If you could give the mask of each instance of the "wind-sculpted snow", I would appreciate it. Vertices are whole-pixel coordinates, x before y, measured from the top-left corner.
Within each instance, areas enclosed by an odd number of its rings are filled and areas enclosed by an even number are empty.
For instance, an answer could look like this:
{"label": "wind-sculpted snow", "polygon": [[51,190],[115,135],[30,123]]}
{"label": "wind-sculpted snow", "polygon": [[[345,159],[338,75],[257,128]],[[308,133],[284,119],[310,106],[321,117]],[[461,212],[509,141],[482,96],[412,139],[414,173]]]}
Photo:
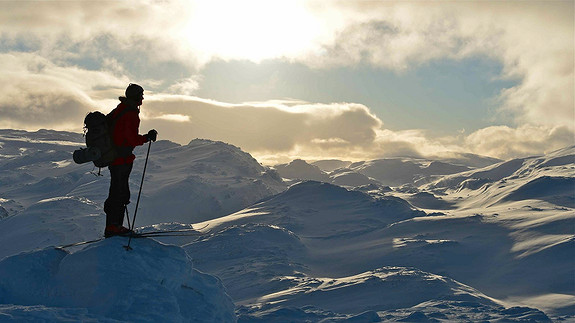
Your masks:
{"label": "wind-sculpted snow", "polygon": [[[376,199],[367,194],[324,183],[310,181],[292,186],[289,190],[241,212],[209,222],[215,233],[211,236],[186,248],[195,255],[199,268],[218,274],[227,286],[249,286],[254,293],[268,291],[270,295],[281,295],[286,298],[256,298],[239,290],[230,291],[243,307],[239,308],[240,321],[257,322],[291,320],[351,319],[382,318],[397,320],[415,318],[476,321],[492,318],[544,321],[548,319],[542,312],[529,308],[510,310],[508,306],[461,301],[438,301],[432,296],[427,300],[419,300],[434,306],[417,308],[417,304],[397,305],[395,311],[384,309],[374,311],[362,307],[344,314],[333,308],[322,307],[333,302],[336,297],[325,299],[325,304],[315,303],[301,295],[317,295],[315,299],[322,300],[327,292],[313,290],[316,277],[348,277],[383,266],[408,266],[454,279],[494,296],[504,298],[508,295],[564,295],[569,298],[567,289],[575,285],[573,277],[574,260],[565,253],[573,251],[572,228],[564,222],[573,220],[573,212],[567,209],[556,215],[557,210],[543,211],[538,214],[546,214],[535,222],[523,208],[509,213],[511,217],[499,219],[499,214],[509,206],[494,208],[491,215],[473,214],[427,216],[401,199],[383,195]],[[289,253],[283,243],[264,243],[256,237],[269,237],[258,230],[267,226],[250,226],[256,223],[269,225],[285,229],[297,237],[297,245],[305,245],[305,252]],[[275,256],[266,261],[264,256],[254,258],[259,245],[269,245]],[[230,250],[231,256],[216,257],[206,251],[210,245],[219,250]],[[562,305],[550,306],[556,314],[569,312],[572,300]],[[344,291],[365,304],[372,300],[372,296],[359,296],[354,289]],[[291,294],[302,282],[309,282],[309,289]],[[452,213],[458,205],[448,198],[445,202]],[[408,295],[393,294],[400,300],[413,301]],[[290,303],[292,297],[304,297],[305,301]],[[432,195],[416,194],[416,198],[425,199]],[[388,288],[373,288],[385,294]],[[434,198],[431,202],[436,203],[445,199]],[[261,268],[265,275],[257,273],[257,268]],[[249,226],[250,234],[245,233],[245,226]],[[224,228],[224,232],[220,235],[217,231]]]}
{"label": "wind-sculpted snow", "polygon": [[414,194],[406,199],[415,206],[426,209],[444,210],[453,209],[455,208],[453,203],[445,201],[439,197],[438,197],[431,193],[427,192],[421,192]]}
{"label": "wind-sculpted snow", "polygon": [[571,154],[570,155],[562,156],[554,158],[549,159],[544,162],[539,166],[541,167],[546,167],[563,166],[575,163],[575,155]]}
{"label": "wind-sculpted snow", "polygon": [[[122,247],[128,238],[110,238],[74,253],[52,248],[21,254],[0,261],[0,319],[26,321],[35,317],[40,321],[50,321],[55,317],[64,317],[76,314],[73,319],[102,320],[115,320],[137,322],[235,322],[234,306],[218,278],[193,270],[191,260],[182,248],[160,244],[152,240],[142,239],[132,242],[133,250],[127,251]],[[32,316],[17,310],[23,306],[31,306]]]}
{"label": "wind-sculpted snow", "polygon": [[50,153],[51,150],[61,150],[62,147],[74,147],[85,142],[81,134],[77,133],[47,130],[40,130],[36,132],[29,132],[21,130],[0,129],[0,156],[21,156],[27,154],[39,152],[44,153]]}
{"label": "wind-sculpted snow", "polygon": [[513,175],[521,169],[526,161],[526,159],[516,159],[499,163],[481,169],[473,170],[443,177],[442,177],[427,187],[438,191],[455,190],[470,189],[475,190],[481,188],[485,184],[495,183]]}
{"label": "wind-sculpted snow", "polygon": [[227,290],[236,302],[244,302],[248,300],[257,298],[261,295],[284,289],[290,287],[277,278],[286,275],[292,276],[304,270],[304,266],[298,263],[296,260],[306,255],[306,247],[294,233],[276,226],[257,224],[248,224],[244,225],[231,226],[218,233],[206,237],[184,247],[194,258],[194,262],[197,267],[204,271],[217,274],[226,284]]}
{"label": "wind-sculpted snow", "polygon": [[509,160],[509,161],[499,163],[480,169],[472,170],[452,175],[444,176],[428,186],[433,189],[454,190],[468,188],[472,190],[478,189],[485,184],[518,179],[527,179],[531,180],[537,177],[544,176],[561,176],[572,177],[575,166],[575,154],[573,154],[575,147],[571,147],[553,153],[543,157],[535,157]]}
{"label": "wind-sculpted snow", "polygon": [[541,176],[523,185],[512,192],[505,199],[516,201],[530,199],[539,199],[548,201],[554,204],[572,208],[575,208],[575,196],[572,191],[575,190],[575,178],[571,177],[561,177]]}
{"label": "wind-sculpted snow", "polygon": [[348,277],[334,278],[293,279],[299,280],[299,284],[293,288],[277,293],[264,296],[265,300],[269,302],[280,301],[290,306],[302,306],[313,303],[317,306],[332,311],[343,313],[359,313],[369,310],[381,311],[396,308],[412,307],[425,301],[436,299],[455,301],[475,302],[490,305],[496,305],[493,301],[470,287],[441,276],[423,272],[417,269],[400,267],[385,267]]}
{"label": "wind-sculpted snow", "polygon": [[[310,241],[280,227],[258,224],[232,225],[185,247],[193,256],[198,268],[216,274],[221,278],[239,307],[238,312],[240,322],[327,321],[349,320],[362,322],[383,320],[388,321],[410,320],[419,317],[416,321],[435,318],[456,321],[462,320],[475,321],[494,319],[550,321],[543,312],[530,308],[509,308],[469,286],[446,277],[412,268],[398,267],[384,267],[350,276],[335,275],[330,278],[318,278],[317,272],[338,263],[351,271],[363,267],[352,254],[358,251],[346,251],[346,246],[333,245],[334,253],[343,256],[329,261],[316,259],[316,247]],[[426,244],[436,244],[439,248],[434,251],[441,254],[443,247],[452,248],[453,241],[437,241],[427,240]],[[421,252],[424,248],[403,254],[407,257],[413,257],[412,262],[419,263],[414,255],[427,257]],[[379,263],[398,261],[395,254],[383,254]],[[265,221],[266,214],[253,215],[254,222]],[[407,245],[416,241],[403,240],[403,246],[393,246],[408,251]],[[349,241],[365,240],[373,241],[373,236],[367,236]],[[460,255],[478,250],[462,250]],[[472,253],[467,256],[470,260],[477,255]],[[479,261],[490,258],[485,254]],[[330,226],[329,220],[323,225]],[[365,261],[369,260],[364,256],[360,256]]]}
{"label": "wind-sculpted snow", "polygon": [[34,204],[19,214],[8,217],[0,222],[0,259],[11,255],[52,245],[61,245],[98,237],[103,233],[104,217],[100,213],[100,207],[86,198],[68,197],[58,197],[40,201]]}
{"label": "wind-sculpted snow", "polygon": [[425,216],[425,213],[414,209],[406,201],[392,197],[374,198],[365,193],[358,191],[351,191],[339,186],[319,182],[309,181],[292,186],[288,190],[269,199],[253,206],[255,212],[265,214],[265,216],[257,215],[252,219],[247,212],[243,217],[238,218],[233,215],[215,220],[212,225],[218,225],[223,222],[227,225],[232,224],[242,224],[252,222],[276,225],[289,230],[301,237],[310,239],[319,243],[332,243],[343,244],[348,236],[353,236],[379,229],[395,222],[419,216]]}
{"label": "wind-sculpted snow", "polygon": [[[234,321],[234,316],[217,317],[214,311],[233,314],[233,307],[217,280],[196,272],[182,250],[155,241],[181,246],[193,258],[194,268],[219,277],[235,304],[236,314],[240,322],[309,322],[433,321],[454,322],[499,321],[571,321],[575,318],[575,222],[574,197],[575,146],[539,156],[503,161],[469,155],[453,155],[453,159],[394,158],[353,163],[329,161],[330,183],[294,180],[289,190],[277,172],[264,167],[241,149],[224,143],[200,139],[181,145],[164,140],[152,143],[136,226],[139,231],[193,229],[194,235],[134,239],[131,253],[121,248],[126,239],[114,238],[92,245],[71,248],[72,255],[49,247],[102,237],[104,223],[103,202],[107,195],[109,175],[104,169],[100,178],[91,175],[91,165],[76,165],[62,158],[84,144],[81,135],[51,131],[28,132],[0,129],[0,260],[0,320],[31,321],[186,321],[196,313],[202,321]],[[132,200],[129,209],[132,216],[147,146],[136,148],[137,158],[131,178]],[[142,313],[166,311],[168,316],[127,317],[127,310],[112,311],[104,301],[108,296],[127,309],[133,303]]]}
{"label": "wind-sculpted snow", "polygon": [[[271,321],[279,319],[282,314],[277,304],[281,304],[281,308],[302,308],[301,312],[318,316],[323,314],[324,318],[366,322],[379,322],[382,318],[386,321],[409,321],[422,322],[438,318],[455,320],[465,318],[472,321],[493,319],[502,320],[515,318],[514,311],[503,306],[470,287],[444,277],[424,272],[413,268],[397,267],[385,267],[348,277],[330,278],[286,277],[297,281],[297,285],[284,291],[264,296],[260,300],[268,303],[264,311],[265,316],[249,316],[249,308],[245,310],[246,314],[240,316],[240,321],[257,322],[259,318],[265,318]],[[551,322],[544,313],[531,309],[514,310],[524,314],[521,318],[527,321],[531,319],[540,322]],[[418,305],[437,300],[433,306],[418,308]],[[313,307],[317,311],[304,311]]]}

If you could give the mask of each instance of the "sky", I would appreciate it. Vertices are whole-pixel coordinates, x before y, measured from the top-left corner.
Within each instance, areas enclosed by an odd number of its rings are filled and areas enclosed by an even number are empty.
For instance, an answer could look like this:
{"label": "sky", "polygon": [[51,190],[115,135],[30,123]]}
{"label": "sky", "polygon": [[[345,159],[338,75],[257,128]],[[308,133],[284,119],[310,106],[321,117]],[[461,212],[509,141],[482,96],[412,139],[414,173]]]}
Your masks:
{"label": "sky", "polygon": [[471,153],[504,159],[537,155],[575,144],[574,71],[574,1],[392,1],[208,0],[149,0],[141,1],[0,1],[0,128],[33,130],[48,129],[82,132],[84,115],[93,110],[112,111],[129,82],[145,87],[145,99],[141,109],[141,134],[154,127],[160,138],[186,144],[194,138],[219,140],[238,146],[266,164],[285,162],[295,158],[362,160],[399,156],[432,157]]}

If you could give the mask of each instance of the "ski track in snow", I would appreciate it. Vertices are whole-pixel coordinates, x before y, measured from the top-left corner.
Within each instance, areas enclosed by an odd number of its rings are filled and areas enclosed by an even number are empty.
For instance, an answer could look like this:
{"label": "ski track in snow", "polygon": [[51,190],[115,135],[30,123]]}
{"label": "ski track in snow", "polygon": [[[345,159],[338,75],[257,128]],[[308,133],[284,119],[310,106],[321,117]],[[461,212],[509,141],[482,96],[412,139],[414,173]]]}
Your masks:
{"label": "ski track in snow", "polygon": [[[92,166],[70,163],[72,150],[84,145],[81,134],[43,130],[34,133],[0,129],[0,321],[84,321],[88,322],[157,321],[156,312],[165,312],[164,321],[310,322],[437,321],[575,321],[575,146],[540,156],[502,161],[471,155],[435,160],[396,158],[362,162],[318,161],[312,164],[299,160],[269,169],[235,146],[197,138],[184,147],[164,140],[153,144],[136,223],[141,231],[201,229],[205,235],[135,239],[132,252],[124,251],[125,238],[107,239],[90,245],[58,250],[52,247],[100,237],[104,222],[102,206],[107,194],[109,175],[92,176]],[[142,172],[145,149],[140,147],[131,179],[132,197],[134,202]]]}

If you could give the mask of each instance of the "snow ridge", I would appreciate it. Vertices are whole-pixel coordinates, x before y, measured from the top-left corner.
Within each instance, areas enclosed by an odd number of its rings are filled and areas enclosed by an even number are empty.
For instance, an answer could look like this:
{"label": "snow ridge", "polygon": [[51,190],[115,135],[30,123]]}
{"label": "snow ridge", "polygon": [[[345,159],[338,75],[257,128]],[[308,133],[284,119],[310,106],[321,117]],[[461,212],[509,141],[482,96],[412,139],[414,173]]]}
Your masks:
{"label": "snow ridge", "polygon": [[[328,176],[328,181],[282,180],[279,172],[263,166],[238,147],[199,138],[184,146],[167,141],[153,142],[137,225],[141,231],[195,228],[204,231],[202,236],[134,239],[130,253],[122,248],[127,239],[118,237],[64,251],[53,246],[101,237],[104,218],[101,206],[107,193],[107,179],[89,174],[90,167],[70,163],[71,151],[84,144],[81,135],[44,130],[35,133],[0,129],[0,262],[0,320],[33,321],[142,321],[259,322],[484,321],[567,321],[575,319],[575,264],[574,195],[575,146],[539,156],[503,161],[469,155],[437,159],[397,158],[353,163],[336,161],[315,164],[332,170],[317,169],[300,160],[292,164]],[[132,177],[132,192],[138,189],[146,147],[140,147]]]}

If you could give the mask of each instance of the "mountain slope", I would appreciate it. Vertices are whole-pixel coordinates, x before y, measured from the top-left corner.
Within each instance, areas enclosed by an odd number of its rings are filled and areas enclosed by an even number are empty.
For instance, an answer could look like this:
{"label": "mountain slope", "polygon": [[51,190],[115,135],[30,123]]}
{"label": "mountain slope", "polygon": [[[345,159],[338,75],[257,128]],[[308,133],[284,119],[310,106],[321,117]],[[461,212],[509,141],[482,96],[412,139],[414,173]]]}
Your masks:
{"label": "mountain slope", "polygon": [[[383,267],[375,270],[348,277],[336,278],[318,278],[292,277],[297,281],[297,285],[284,291],[264,296],[261,300],[271,304],[281,304],[282,308],[301,308],[303,313],[309,315],[311,311],[305,311],[312,303],[316,310],[315,315],[336,316],[364,322],[376,322],[380,320],[418,322],[433,321],[434,317],[454,321],[463,319],[477,321],[489,319],[510,320],[514,318],[514,311],[520,312],[523,320],[535,320],[539,322],[550,322],[547,316],[538,310],[528,309],[508,309],[470,287],[447,278],[410,268],[396,267]],[[268,320],[278,319],[282,312],[272,305],[266,309]],[[426,303],[434,303],[435,306],[420,306]]]}
{"label": "mountain slope", "polygon": [[[353,163],[334,160],[322,161],[310,164],[302,160],[297,159],[288,164],[276,165],[274,167],[282,177],[293,180],[314,180],[352,187],[377,183],[386,186],[400,186],[406,184],[412,184],[423,181],[429,182],[433,176],[458,173],[475,168],[457,163],[458,159],[450,159],[454,162],[448,162],[441,160],[431,160],[405,157],[407,158],[391,158],[357,162]],[[322,170],[317,164],[329,170],[329,174]],[[478,164],[490,164],[487,160]],[[334,169],[337,165],[342,167]],[[463,163],[469,163],[465,159]]]}
{"label": "mountain slope", "polygon": [[[247,306],[246,313],[251,320],[257,312],[252,307],[263,300],[272,304],[278,302],[284,306],[291,304],[309,315],[301,306],[311,304],[325,311],[348,315],[356,315],[369,308],[359,307],[347,310],[326,306],[334,301],[329,294],[321,289],[322,281],[349,281],[358,274],[367,273],[384,266],[410,267],[451,278],[503,299],[516,295],[553,293],[566,295],[570,292],[565,288],[573,284],[571,264],[575,264],[569,257],[546,258],[548,266],[545,270],[533,264],[548,256],[542,251],[517,260],[512,237],[517,232],[491,216],[473,215],[451,216],[427,216],[399,198],[387,197],[374,198],[361,192],[351,191],[326,183],[305,182],[294,186],[287,191],[235,214],[207,222],[214,231],[223,230],[186,246],[187,250],[196,257],[198,267],[221,276],[235,302]],[[550,254],[558,255],[573,249],[572,243],[567,242],[550,248]],[[230,256],[222,258],[214,255],[211,248],[230,251]],[[355,289],[342,288],[342,294],[359,295]],[[500,309],[490,308],[490,314],[505,310],[499,302]],[[386,307],[381,303],[373,308],[385,312]],[[369,304],[371,297],[358,297],[365,304]],[[283,234],[285,243],[274,243]],[[307,297],[317,294],[316,302]],[[425,301],[436,300],[435,296],[429,296]],[[561,281],[564,285],[554,285],[555,280]],[[259,240],[259,236],[266,237],[265,242]],[[274,312],[272,305],[268,310]]]}
{"label": "mountain slope", "polygon": [[349,166],[350,169],[375,179],[384,185],[393,186],[399,186],[416,182],[422,178],[429,177],[433,175],[441,175],[457,173],[469,170],[471,168],[466,166],[446,163],[445,162],[411,158],[390,158],[388,159],[383,159],[354,163]]}
{"label": "mountain slope", "polygon": [[[241,209],[264,198],[285,190],[286,186],[278,175],[272,170],[263,167],[250,155],[233,146],[220,142],[196,139],[185,146],[179,146],[157,151],[150,159],[146,176],[145,189],[140,216],[141,224],[151,224],[161,222],[174,222],[190,223],[219,217]],[[141,175],[141,170],[135,169],[131,179],[138,179]],[[164,212],[166,205],[170,205],[171,213]]]}
{"label": "mountain slope", "polygon": [[[83,292],[81,278],[61,283],[55,267],[91,282],[98,276],[107,291],[117,278],[107,256],[115,257],[143,280],[120,282],[114,297],[135,286],[145,286],[146,299],[123,298],[141,307],[156,294],[166,298],[149,310],[165,305],[171,319],[182,320],[192,314],[175,311],[174,303],[200,295],[196,292],[222,294],[200,282],[192,295],[177,293],[173,283],[188,281],[181,273],[188,272],[206,282],[213,279],[195,273],[197,269],[220,277],[234,304],[240,322],[303,321],[530,321],[571,320],[575,317],[575,240],[573,196],[574,147],[570,147],[546,155],[507,161],[454,174],[421,175],[422,168],[437,174],[453,170],[451,164],[434,163],[430,160],[396,159],[398,178],[409,183],[391,188],[375,182],[352,189],[309,180],[287,188],[276,172],[267,169],[237,147],[207,140],[195,140],[184,146],[165,141],[153,143],[136,226],[142,231],[202,228],[204,235],[133,240],[138,260],[124,264],[131,257],[122,248],[123,238],[108,239],[95,245],[73,248],[68,256],[55,251],[50,246],[100,237],[104,219],[101,206],[107,194],[107,177],[89,175],[90,165],[75,165],[64,159],[75,147],[71,134],[46,131],[38,132],[0,131],[0,234],[0,260],[0,268],[9,280],[0,280],[0,320],[8,315],[18,320],[109,321],[131,317],[111,314],[98,302]],[[345,175],[340,184],[373,180],[357,170],[371,163],[362,163],[332,172],[331,176]],[[201,313],[204,304],[229,313],[230,303],[224,297],[209,303],[185,303],[183,307]],[[140,147],[132,180],[133,202],[141,174],[146,147]],[[77,300],[66,299],[53,285],[59,283],[66,288],[79,290]],[[165,249],[152,240],[181,246],[193,260],[193,267],[181,249]],[[54,304],[44,295],[55,292]],[[162,278],[173,270],[175,277]],[[404,172],[411,167],[416,173]]]}
{"label": "mountain slope", "polygon": [[275,165],[274,168],[282,177],[290,179],[305,180],[312,180],[317,181],[330,182],[330,178],[328,174],[321,170],[318,166],[312,165],[300,159],[296,159],[288,164]]}
{"label": "mountain slope", "polygon": [[515,159],[499,163],[483,168],[446,176],[439,178],[435,181],[421,187],[425,190],[441,194],[447,193],[456,198],[466,198],[466,208],[479,207],[512,201],[528,200],[529,199],[547,201],[556,205],[574,208],[575,204],[573,173],[575,169],[575,147],[570,147],[546,155],[527,158]]}
{"label": "mountain slope", "polygon": [[[285,190],[286,186],[276,172],[262,166],[248,154],[233,146],[224,143],[197,139],[184,146],[167,141],[159,141],[152,144],[138,218],[141,225],[177,221],[188,223],[219,217],[241,209],[264,198]],[[0,130],[0,206],[5,210],[1,216],[14,215],[41,200],[63,196],[76,196],[86,198],[101,206],[108,195],[109,172],[102,168],[102,176],[92,176],[89,171],[96,171],[91,163],[80,165],[74,164],[71,159],[73,150],[86,145],[80,134],[42,130],[35,133],[15,130]],[[137,157],[130,179],[132,202],[136,200],[145,160],[147,147],[136,147],[135,153]],[[168,213],[164,211],[169,204],[173,211]],[[134,202],[129,207],[133,213]]]}

